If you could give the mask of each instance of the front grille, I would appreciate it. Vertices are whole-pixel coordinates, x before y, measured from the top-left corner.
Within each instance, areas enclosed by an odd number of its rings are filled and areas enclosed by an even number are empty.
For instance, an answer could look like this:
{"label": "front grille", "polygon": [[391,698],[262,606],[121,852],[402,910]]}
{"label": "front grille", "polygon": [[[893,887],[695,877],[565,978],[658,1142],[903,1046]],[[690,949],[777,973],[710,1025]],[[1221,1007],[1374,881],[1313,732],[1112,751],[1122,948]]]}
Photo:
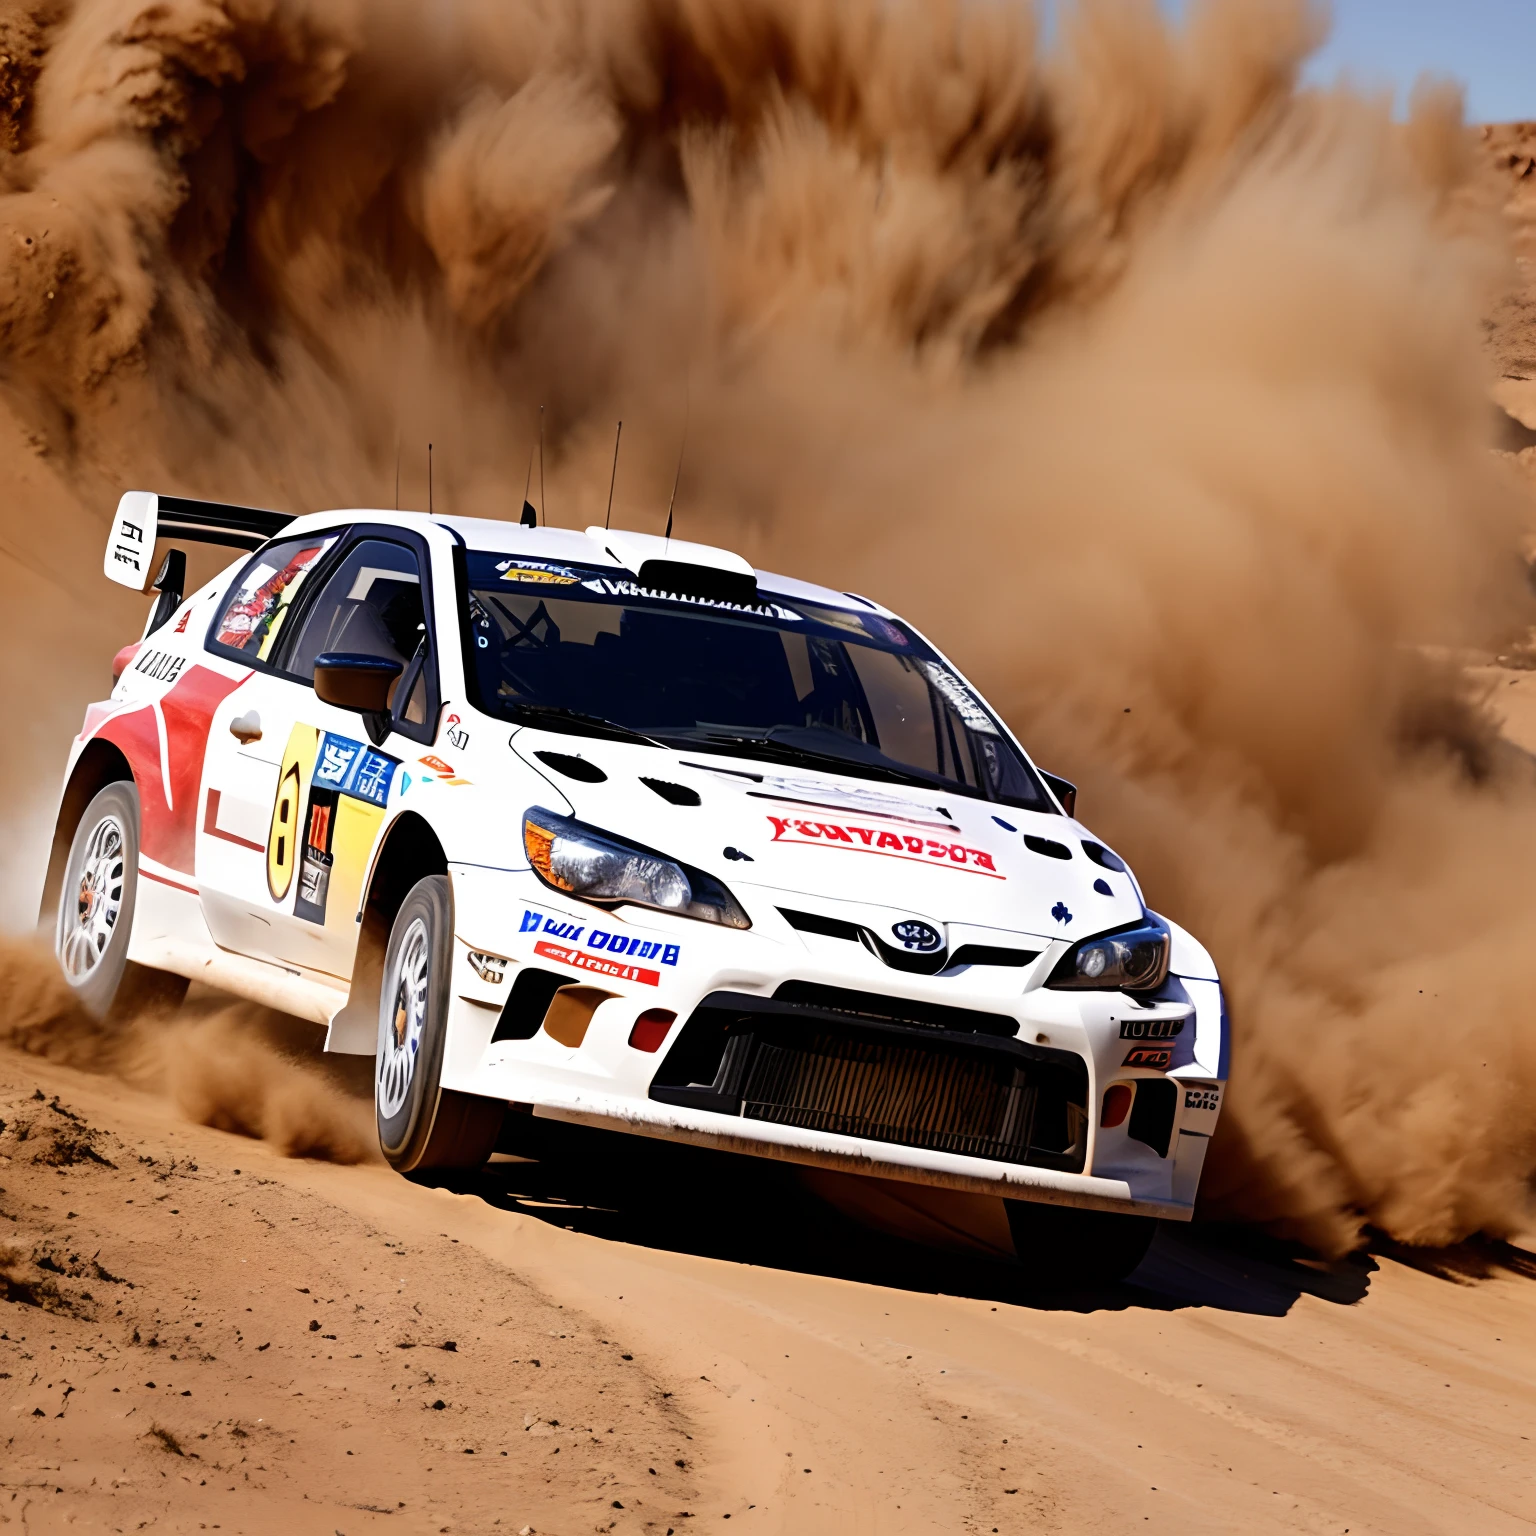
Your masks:
{"label": "front grille", "polygon": [[817,1034],[797,1045],[760,1044],[744,1093],[742,1113],[747,1118],[916,1147],[1015,1162],[1026,1161],[1039,1091],[1019,1067],[938,1055],[928,1050]]}
{"label": "front grille", "polygon": [[[1086,1154],[1087,1065],[1074,1053],[1038,1047],[976,1030],[976,1021],[998,1018],[955,1010],[946,1022],[970,1028],[965,1034],[929,1022],[891,1022],[890,1014],[911,1009],[911,1003],[800,985],[781,987],[774,999],[731,993],[712,993],[690,1017],[662,1064],[650,1089],[652,1099],[723,1114],[897,1145],[1079,1172]],[[884,1018],[835,1012],[827,1004],[857,999],[866,1007],[883,1003]],[[820,993],[812,1006],[800,991]]]}
{"label": "front grille", "polygon": [[782,983],[774,993],[774,1002],[802,1008],[910,1026],[991,1035],[1010,1039],[1017,1034],[1017,1021],[1009,1016],[944,1004],[925,1002],[821,984],[795,980]]}
{"label": "front grille", "polygon": [[841,919],[780,907],[781,914],[795,930],[860,944],[894,969],[921,974],[940,974],[962,966],[979,965],[1023,967],[1037,959],[1041,951],[966,943],[950,954],[942,950],[929,954],[905,953],[887,945],[871,930]]}

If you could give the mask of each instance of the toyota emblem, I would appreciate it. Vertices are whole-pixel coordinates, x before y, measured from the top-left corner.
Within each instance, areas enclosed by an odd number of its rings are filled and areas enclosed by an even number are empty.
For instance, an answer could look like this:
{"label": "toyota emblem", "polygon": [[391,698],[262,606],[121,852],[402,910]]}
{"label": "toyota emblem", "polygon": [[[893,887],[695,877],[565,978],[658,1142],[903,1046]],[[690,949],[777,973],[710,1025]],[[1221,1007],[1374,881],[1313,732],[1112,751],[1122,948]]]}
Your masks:
{"label": "toyota emblem", "polygon": [[937,929],[928,923],[916,920],[907,920],[893,924],[892,933],[896,940],[907,950],[922,953],[931,953],[943,948],[944,938]]}

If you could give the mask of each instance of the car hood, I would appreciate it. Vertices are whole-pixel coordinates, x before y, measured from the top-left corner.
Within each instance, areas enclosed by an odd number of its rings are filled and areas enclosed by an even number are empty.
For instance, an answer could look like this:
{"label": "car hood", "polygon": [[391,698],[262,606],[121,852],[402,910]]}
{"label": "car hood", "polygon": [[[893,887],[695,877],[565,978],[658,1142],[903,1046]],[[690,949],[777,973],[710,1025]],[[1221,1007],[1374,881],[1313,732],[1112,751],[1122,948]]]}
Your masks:
{"label": "car hood", "polygon": [[743,893],[757,887],[779,907],[796,907],[798,897],[864,904],[942,924],[962,924],[1050,938],[1080,938],[1137,920],[1145,910],[1131,873],[1107,869],[1089,859],[1083,845],[1091,836],[1077,821],[929,790],[713,754],[586,739],[529,728],[514,734],[511,747],[557,791],[548,804],[592,825],[708,871]]}

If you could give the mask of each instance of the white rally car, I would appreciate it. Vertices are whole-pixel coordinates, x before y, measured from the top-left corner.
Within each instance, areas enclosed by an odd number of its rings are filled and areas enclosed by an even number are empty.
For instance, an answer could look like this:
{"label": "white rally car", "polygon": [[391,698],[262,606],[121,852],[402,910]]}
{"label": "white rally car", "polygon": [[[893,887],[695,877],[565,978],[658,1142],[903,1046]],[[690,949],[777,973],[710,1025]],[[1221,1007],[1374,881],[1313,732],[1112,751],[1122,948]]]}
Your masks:
{"label": "white rally car", "polygon": [[1038,770],[967,680],[911,626],[872,600],[761,572],[724,550],[645,535],[460,518],[360,510],[297,517],[133,491],[122,498],[106,554],[106,574],[140,591],[149,587],[157,539],[205,540],[251,551],[201,590],[185,596],[185,554],[168,551],[144,638],[117,655],[111,699],[89,707],[67,769],[44,902],[66,978],[95,1013],[176,998],[192,977],[327,1026],[326,1049],[376,1056],[376,1113],[383,1154],[402,1172],[483,1163],[512,1117],[532,1115],[858,1174],[907,1190],[985,1198],[1008,1213],[1017,1248],[1058,1239],[1123,1271],[1146,1246],[1155,1218],[1189,1218],[1227,1075],[1228,1025],[1212,959],[1190,935],[1148,910],[1127,865],[1075,819],[1073,786]]}

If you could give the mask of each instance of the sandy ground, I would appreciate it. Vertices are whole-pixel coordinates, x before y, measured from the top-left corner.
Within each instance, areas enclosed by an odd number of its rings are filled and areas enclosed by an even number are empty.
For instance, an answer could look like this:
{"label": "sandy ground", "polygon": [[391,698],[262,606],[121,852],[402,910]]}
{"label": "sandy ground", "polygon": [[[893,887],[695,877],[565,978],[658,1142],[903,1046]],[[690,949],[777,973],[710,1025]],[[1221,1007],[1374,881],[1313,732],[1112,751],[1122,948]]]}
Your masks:
{"label": "sandy ground", "polygon": [[1364,1254],[1331,1269],[1227,1233],[1170,1230],[1127,1286],[1053,1303],[1019,1299],[1001,1275],[859,1236],[771,1171],[669,1148],[640,1159],[601,1140],[538,1162],[503,1159],[460,1189],[414,1186],[384,1169],[284,1160],[262,1144],[179,1121],[162,1102],[72,1069],[9,1053],[0,1055],[0,1198],[10,1299],[0,1310],[0,1528],[66,1530],[693,1532],[723,1528],[802,1533],[1011,1532],[1512,1532],[1536,1525],[1536,1253],[1494,1244],[1435,1255]]}

